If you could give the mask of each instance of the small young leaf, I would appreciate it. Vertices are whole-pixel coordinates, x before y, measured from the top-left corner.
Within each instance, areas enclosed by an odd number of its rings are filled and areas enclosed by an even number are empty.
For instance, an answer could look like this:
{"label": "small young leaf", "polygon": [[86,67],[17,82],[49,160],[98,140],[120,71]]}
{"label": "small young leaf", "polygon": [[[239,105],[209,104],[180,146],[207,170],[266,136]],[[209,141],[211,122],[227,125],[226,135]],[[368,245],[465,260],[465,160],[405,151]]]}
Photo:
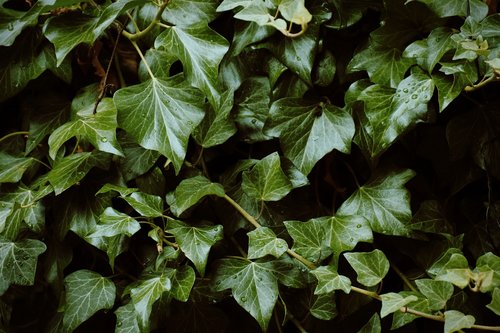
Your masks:
{"label": "small young leaf", "polygon": [[174,215],[179,216],[185,211],[197,203],[204,197],[210,195],[215,195],[223,198],[225,194],[224,188],[219,183],[212,183],[208,178],[201,176],[196,176],[194,177],[182,180],[175,190],[167,195],[167,202],[170,206],[170,209]]}
{"label": "small young leaf", "polygon": [[351,282],[349,278],[345,276],[338,274],[336,268],[330,265],[328,266],[321,266],[316,269],[310,272],[315,275],[318,281],[318,283],[314,292],[314,295],[331,293],[335,290],[343,290],[347,295],[351,289]]}
{"label": "small young leaf", "polygon": [[358,282],[368,287],[376,285],[384,278],[388,271],[390,266],[389,262],[382,251],[376,249],[371,252],[344,253],[344,256],[356,272],[358,276],[357,277]]}
{"label": "small young leaf", "polygon": [[109,206],[100,216],[100,223],[96,225],[96,230],[91,234],[87,237],[110,237],[122,234],[129,236],[131,236],[137,232],[140,228],[140,224],[136,220],[131,217],[116,210]]}
{"label": "small young leaf", "polygon": [[444,333],[450,333],[458,331],[465,328],[471,328],[475,322],[475,318],[471,315],[465,315],[458,311],[454,310],[444,311],[445,322],[444,327]]}
{"label": "small young leaf", "polygon": [[444,281],[438,281],[430,279],[420,279],[415,281],[416,284],[419,290],[429,301],[429,305],[431,310],[440,310],[444,308],[447,302],[453,294],[454,289],[452,284],[448,282]]}
{"label": "small young leaf", "polygon": [[323,222],[319,219],[313,219],[307,222],[295,221],[284,221],[284,224],[288,232],[294,241],[292,249],[306,258],[314,262],[318,262],[329,256],[332,252],[327,241],[327,236],[324,229]]}
{"label": "small young leaf", "polygon": [[293,188],[291,183],[281,168],[280,159],[279,155],[275,152],[267,156],[258,162],[248,171],[243,172],[242,189],[247,195],[262,201],[278,201],[288,194]]}
{"label": "small young leaf", "polygon": [[111,309],[114,304],[116,293],[116,288],[113,282],[107,278],[103,277],[99,274],[88,270],[79,270],[68,275],[65,279],[65,286],[66,290],[65,297],[65,307],[63,323],[65,328],[72,331],[98,311],[102,309]]}
{"label": "small young leaf", "polygon": [[375,313],[370,319],[357,333],[380,333],[381,331],[381,327],[380,318],[378,314],[379,313]]}
{"label": "small young leaf", "polygon": [[379,296],[382,298],[381,318],[383,318],[389,314],[399,310],[402,307],[413,301],[417,301],[418,299],[417,297],[412,295],[404,297],[399,294],[390,292],[392,293],[383,294]]}
{"label": "small young leaf", "polygon": [[172,287],[169,292],[175,299],[182,302],[186,302],[189,298],[191,291],[195,282],[196,276],[195,272],[192,267],[185,265],[175,270],[175,272],[170,279],[172,283]]}
{"label": "small young leaf", "polygon": [[263,257],[267,255],[272,255],[277,258],[278,258],[288,249],[288,245],[286,241],[280,238],[277,238],[274,232],[269,228],[265,227],[261,227],[247,233],[249,239],[248,252],[248,259],[255,259]]}
{"label": "small young leaf", "polygon": [[215,243],[223,238],[223,229],[221,225],[214,226],[194,227],[180,221],[169,219],[167,225],[166,231],[174,235],[178,244],[187,257],[192,261],[200,275],[204,275],[206,265],[210,249]]}
{"label": "small young leaf", "polygon": [[332,293],[330,294],[324,294],[314,295],[314,302],[309,310],[312,316],[321,320],[330,320],[334,318],[338,314],[334,294]]}

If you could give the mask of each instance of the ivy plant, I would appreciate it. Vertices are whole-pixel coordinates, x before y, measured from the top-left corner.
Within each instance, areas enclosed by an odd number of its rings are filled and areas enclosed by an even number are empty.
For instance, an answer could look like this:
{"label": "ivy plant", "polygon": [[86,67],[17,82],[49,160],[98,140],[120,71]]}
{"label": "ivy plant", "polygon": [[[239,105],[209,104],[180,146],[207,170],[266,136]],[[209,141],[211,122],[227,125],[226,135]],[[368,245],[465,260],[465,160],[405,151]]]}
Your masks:
{"label": "ivy plant", "polygon": [[495,0],[193,0],[36,0],[28,1],[0,0],[0,332],[236,332],[341,332],[426,331],[449,333],[471,329],[499,332],[500,298],[500,89],[500,17]]}

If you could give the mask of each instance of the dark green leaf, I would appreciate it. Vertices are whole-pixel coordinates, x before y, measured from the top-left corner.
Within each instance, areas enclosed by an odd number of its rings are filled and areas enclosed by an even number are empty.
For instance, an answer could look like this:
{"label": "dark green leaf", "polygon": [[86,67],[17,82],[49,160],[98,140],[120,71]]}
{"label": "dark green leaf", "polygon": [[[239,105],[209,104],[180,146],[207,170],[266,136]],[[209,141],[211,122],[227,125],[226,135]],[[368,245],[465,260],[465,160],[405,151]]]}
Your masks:
{"label": "dark green leaf", "polygon": [[134,306],[132,302],[120,307],[114,312],[117,318],[115,330],[115,333],[135,333],[140,332],[137,315]]}
{"label": "dark green leaf", "polygon": [[144,148],[158,151],[171,160],[177,173],[179,172],[186,154],[187,145],[190,134],[203,118],[203,97],[199,91],[191,87],[184,81],[182,76],[177,76],[167,79],[159,79],[155,78],[141,84],[120,89],[114,94],[114,99],[118,112],[118,124],[123,128]]}
{"label": "dark green leaf", "polygon": [[389,262],[382,251],[377,249],[370,252],[344,253],[344,256],[356,272],[358,276],[357,277],[358,282],[368,287],[376,285],[383,279],[388,272],[390,266]]}
{"label": "dark green leaf", "polygon": [[140,226],[138,222],[131,217],[127,215],[117,211],[109,206],[101,215],[99,219],[101,223],[96,225],[96,230],[91,234],[87,237],[110,237],[122,234],[126,235],[131,236],[139,230]]}
{"label": "dark green leaf", "polygon": [[171,278],[172,286],[170,293],[174,298],[182,302],[186,302],[189,298],[191,291],[195,282],[196,276],[194,270],[189,266],[181,266],[180,268],[175,270],[175,272]]}
{"label": "dark green leaf", "polygon": [[293,188],[291,183],[282,170],[278,153],[272,153],[258,162],[248,171],[243,171],[242,189],[248,196],[263,201],[278,201],[288,194]]}
{"label": "dark green leaf", "polygon": [[223,259],[218,262],[217,269],[215,275],[215,290],[220,291],[227,289],[231,289],[233,296],[237,303],[254,317],[264,331],[267,329],[275,304],[278,298],[278,285],[276,277],[272,273],[272,265],[268,262],[254,262],[236,259]]}
{"label": "dark green leaf", "polygon": [[357,333],[380,333],[381,331],[381,327],[380,318],[377,312],[371,318]]}
{"label": "dark green leaf", "polygon": [[29,167],[34,164],[35,161],[31,158],[25,157],[17,157],[9,155],[3,152],[0,152],[0,183],[13,183],[18,182]]}
{"label": "dark green leaf", "polygon": [[219,1],[213,0],[171,0],[168,5],[162,17],[167,21],[175,25],[184,26],[188,26],[195,25],[200,22],[208,23],[215,19],[217,14],[216,9]]}
{"label": "dark green leaf", "polygon": [[118,164],[125,181],[128,181],[146,173],[152,167],[159,156],[158,152],[153,150],[145,149],[132,140],[124,131],[118,133],[118,140],[122,149],[124,156],[123,158],[119,159]]}
{"label": "dark green leaf", "polygon": [[255,259],[263,257],[267,255],[272,255],[278,259],[288,249],[288,245],[285,240],[276,237],[275,233],[269,228],[265,227],[260,227],[252,231],[247,233],[249,239],[248,252],[248,259]]}
{"label": "dark green leaf", "polygon": [[141,82],[147,81],[151,78],[146,65],[147,64],[151,70],[154,76],[158,78],[168,78],[170,75],[170,68],[173,63],[177,60],[177,57],[171,53],[163,50],[159,50],[151,48],[146,51],[145,56],[146,63],[143,61],[140,63],[138,71],[139,78]]}
{"label": "dark green leaf", "polygon": [[223,198],[225,194],[224,188],[219,183],[213,183],[208,179],[202,176],[197,176],[191,178],[185,179],[178,185],[174,192],[169,193],[167,196],[167,201],[170,206],[170,209],[174,215],[179,216],[185,211],[200,201],[204,197],[208,195],[215,195]]}
{"label": "dark green leaf", "polygon": [[42,12],[44,6],[38,3],[34,4],[27,12],[23,12],[5,8],[0,5],[0,46],[11,46],[24,29],[37,23],[39,14]]}
{"label": "dark green leaf", "polygon": [[65,279],[65,289],[66,287],[65,299],[64,320],[63,318],[64,327],[71,331],[73,330],[99,310],[104,309],[111,309],[114,304],[116,288],[113,282],[107,278],[103,277],[99,274],[88,270],[79,270],[68,275]]}
{"label": "dark green leaf", "polygon": [[210,249],[215,243],[223,238],[223,229],[221,225],[214,226],[194,227],[177,220],[169,219],[167,225],[167,231],[175,236],[177,243],[188,258],[192,261],[200,275],[204,275],[206,265]]}
{"label": "dark green leaf", "polygon": [[285,221],[284,224],[288,232],[294,241],[292,249],[293,250],[313,262],[318,262],[324,259],[330,255],[332,251],[327,242],[327,236],[325,232],[324,223],[322,219],[313,219],[307,222],[295,221]]}
{"label": "dark green leaf", "polygon": [[456,0],[449,1],[445,4],[446,3],[437,2],[430,0],[412,0],[417,1],[424,3],[434,12],[441,17],[458,16],[464,17],[468,15],[468,7],[470,4],[470,13],[478,20],[480,20],[486,16],[488,12],[488,6],[483,2],[479,0],[472,0],[468,1]]}
{"label": "dark green leaf", "polygon": [[373,231],[380,233],[391,235],[404,235],[408,234],[408,225],[411,219],[410,198],[408,191],[404,188],[404,184],[412,178],[415,174],[412,170],[403,170],[405,171],[393,172],[373,179],[366,184],[358,188],[342,205],[338,210],[337,214],[342,215],[351,215],[358,214],[364,217],[368,220]]}
{"label": "dark green leaf", "polygon": [[430,233],[447,233],[451,234],[453,230],[451,225],[446,219],[442,208],[437,201],[433,200],[424,201],[417,212],[413,217],[410,225],[409,226],[410,229]]}
{"label": "dark green leaf", "polygon": [[309,310],[310,313],[316,318],[323,320],[330,320],[334,318],[337,314],[337,309],[335,301],[334,294],[322,294],[314,296],[314,302]]}
{"label": "dark green leaf", "polygon": [[43,242],[31,239],[25,239],[18,242],[13,242],[0,238],[0,278],[5,282],[0,285],[0,295],[4,292],[6,287],[10,284],[27,285],[33,285],[36,271],[38,256],[46,251],[47,247]]}
{"label": "dark green leaf", "polygon": [[313,103],[297,98],[285,98],[274,102],[271,107],[269,120],[266,124],[266,134],[280,138],[280,143],[286,157],[290,159],[301,172],[307,175],[322,157],[334,149],[346,153],[350,152],[351,141],[355,131],[353,119],[346,111],[330,104]]}
{"label": "dark green leaf", "polygon": [[163,215],[163,203],[162,198],[158,196],[140,192],[134,192],[127,196],[122,198],[131,206],[141,215],[147,217],[158,217]]}
{"label": "dark green leaf", "polygon": [[334,57],[331,52],[327,51],[322,54],[315,71],[314,72],[314,84],[320,86],[325,87],[329,85],[333,82],[336,70],[336,61]]}

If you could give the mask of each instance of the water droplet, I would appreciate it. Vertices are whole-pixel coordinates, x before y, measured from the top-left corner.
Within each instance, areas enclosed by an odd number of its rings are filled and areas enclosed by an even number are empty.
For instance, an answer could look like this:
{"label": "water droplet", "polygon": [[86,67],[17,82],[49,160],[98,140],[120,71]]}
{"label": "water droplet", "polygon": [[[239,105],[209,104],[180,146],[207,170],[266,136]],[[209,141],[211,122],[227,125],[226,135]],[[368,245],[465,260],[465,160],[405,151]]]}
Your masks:
{"label": "water droplet", "polygon": [[313,141],[317,141],[319,138],[320,137],[314,136],[312,138]]}
{"label": "water droplet", "polygon": [[301,59],[298,55],[296,58],[297,61],[301,61]]}
{"label": "water droplet", "polygon": [[8,25],[8,29],[9,31],[13,31],[14,29],[14,27],[12,23],[9,23]]}
{"label": "water droplet", "polygon": [[233,275],[232,278],[235,279],[237,278],[237,275]]}
{"label": "water droplet", "polygon": [[404,93],[408,93],[410,91],[406,88],[404,88],[403,91]]}
{"label": "water droplet", "polygon": [[216,299],[212,299],[212,303],[215,304],[217,303],[217,300]]}
{"label": "water droplet", "polygon": [[219,281],[216,281],[216,285],[220,285],[221,284],[221,280],[217,280]]}
{"label": "water droplet", "polygon": [[145,118],[146,117],[146,113],[141,113],[141,115],[140,113],[141,117]]}
{"label": "water droplet", "polygon": [[242,302],[246,302],[247,300],[247,298],[243,296],[241,299]]}
{"label": "water droplet", "polygon": [[410,97],[413,99],[417,99],[417,95],[415,94],[414,94]]}
{"label": "water droplet", "polygon": [[410,100],[405,100],[405,103],[408,103],[409,101]]}
{"label": "water droplet", "polygon": [[356,226],[358,229],[362,227],[362,226],[363,225],[359,224]]}
{"label": "water droplet", "polygon": [[76,174],[79,176],[84,176],[85,174],[85,172],[81,171],[80,171]]}
{"label": "water droplet", "polygon": [[104,137],[102,137],[101,140],[101,142],[108,142],[108,139]]}
{"label": "water droplet", "polygon": [[195,243],[195,245],[199,245],[202,243],[198,240],[196,240]]}
{"label": "water droplet", "polygon": [[258,119],[252,119],[251,122],[252,124],[256,124],[257,120]]}
{"label": "water droplet", "polygon": [[398,98],[402,96],[398,93],[397,96]]}
{"label": "water droplet", "polygon": [[123,326],[122,325],[122,322],[117,322],[116,326],[119,327]]}
{"label": "water droplet", "polygon": [[283,244],[279,243],[277,245],[278,248],[282,248],[285,246]]}
{"label": "water droplet", "polygon": [[193,122],[189,120],[188,122],[187,120],[187,124],[190,126],[193,125]]}
{"label": "water droplet", "polygon": [[354,238],[350,238],[350,241],[351,243],[354,242]]}

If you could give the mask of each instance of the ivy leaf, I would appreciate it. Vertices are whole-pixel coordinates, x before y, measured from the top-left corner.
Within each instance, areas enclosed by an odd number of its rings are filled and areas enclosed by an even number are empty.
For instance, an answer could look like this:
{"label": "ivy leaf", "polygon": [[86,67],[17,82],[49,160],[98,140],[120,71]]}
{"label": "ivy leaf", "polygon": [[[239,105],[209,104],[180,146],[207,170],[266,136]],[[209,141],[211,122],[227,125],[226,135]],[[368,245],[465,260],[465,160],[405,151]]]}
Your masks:
{"label": "ivy leaf", "polygon": [[[4,294],[3,293],[10,284],[27,285],[33,285],[35,277],[38,256],[46,251],[47,247],[43,242],[31,239],[25,239],[18,242],[13,242],[0,238],[0,276],[4,283],[0,284],[0,294]],[[3,288],[5,282],[5,290]]]}
{"label": "ivy leaf", "polygon": [[216,10],[219,1],[213,0],[171,0],[168,5],[163,14],[163,18],[167,21],[177,26],[193,25],[201,22],[209,23],[215,19],[217,15]]}
{"label": "ivy leaf", "polygon": [[95,152],[86,152],[73,154],[58,160],[52,170],[48,174],[49,183],[54,187],[54,191],[57,196],[84,178],[87,173],[95,166],[98,166],[102,168],[106,168],[106,163],[108,159],[105,153]]}
{"label": "ivy leaf", "polygon": [[443,211],[438,202],[434,200],[430,200],[428,201],[424,201],[417,212],[412,218],[412,222],[409,226],[412,230],[416,230],[429,233],[447,233],[451,234],[453,230],[452,226],[450,224],[446,219],[443,213]]}
{"label": "ivy leaf", "polygon": [[208,195],[215,195],[221,197],[225,196],[224,188],[220,184],[211,182],[210,180],[203,176],[197,176],[182,180],[180,184],[176,187],[175,191],[168,194],[167,197],[167,201],[170,206],[170,209],[175,216],[180,216],[185,211],[196,204],[204,197]]}
{"label": "ivy leaf", "polygon": [[458,311],[454,310],[444,311],[445,324],[444,325],[444,333],[450,333],[455,332],[465,328],[471,328],[475,322],[475,318],[471,315],[465,315]]}
{"label": "ivy leaf", "polygon": [[228,43],[223,37],[208,27],[206,23],[201,23],[187,27],[175,26],[169,29],[167,29],[156,38],[155,43],[155,48],[163,48],[176,55],[181,61],[184,67],[184,72],[188,81],[194,86],[203,91],[210,101],[213,106],[216,106],[220,96],[220,91],[218,81],[218,68],[222,59],[229,48]]}
{"label": "ivy leaf", "polygon": [[468,266],[468,262],[459,249],[451,248],[444,253],[427,271],[430,276],[437,280],[450,282],[463,289],[468,285],[472,274]]}
{"label": "ivy leaf", "polygon": [[280,12],[284,19],[295,24],[300,25],[304,25],[308,23],[312,20],[312,16],[307,9],[304,4],[304,0],[282,0],[279,4],[278,8]]}
{"label": "ivy leaf", "polygon": [[186,302],[188,299],[196,279],[196,275],[193,269],[189,266],[185,265],[175,270],[175,273],[171,276],[172,287],[170,293],[175,299],[182,302]]}
{"label": "ivy leaf", "polygon": [[207,148],[218,145],[223,143],[236,133],[237,129],[231,117],[231,111],[233,107],[233,92],[229,90],[221,94],[221,98],[217,107],[218,108],[208,107],[206,114],[199,126],[194,131],[193,136],[195,139],[202,147]]}
{"label": "ivy leaf", "polygon": [[138,192],[134,192],[127,196],[122,198],[135,210],[143,216],[148,217],[159,217],[163,215],[163,203],[162,198],[158,196],[145,193]]}
{"label": "ivy leaf", "polygon": [[119,159],[118,166],[123,176],[125,181],[131,180],[147,172],[153,166],[159,155],[157,151],[145,149],[136,143],[123,131],[118,133],[118,140],[123,150],[124,157]]}
{"label": "ivy leaf", "polygon": [[256,319],[263,331],[266,330],[272,314],[274,306],[278,297],[278,285],[276,277],[272,273],[272,266],[270,262],[254,262],[236,259],[222,259],[218,261],[215,276],[215,291],[221,291],[227,289],[231,289],[234,298],[238,304],[242,307]]}
{"label": "ivy leaf", "polygon": [[[464,17],[468,15],[468,10],[467,8],[470,2],[471,9],[470,14],[479,15],[478,20],[484,17],[488,12],[488,6],[484,3],[478,0],[465,1],[457,0],[450,1],[446,4],[440,3],[430,0],[411,0],[414,1],[418,1],[424,3],[435,13],[441,17],[459,16]],[[476,11],[479,10],[479,12]]]}
{"label": "ivy leaf", "polygon": [[330,320],[334,318],[338,314],[335,301],[333,292],[332,294],[323,294],[315,295],[313,299],[315,301],[310,308],[309,311],[314,317],[323,320]]}
{"label": "ivy leaf", "polygon": [[102,151],[121,156],[124,156],[116,139],[116,131],[117,123],[116,118],[117,112],[112,99],[108,98],[103,98],[99,104],[95,114],[92,113],[94,107],[93,103],[83,110],[79,111],[77,115],[79,119],[65,123],[54,131],[50,136],[48,141],[49,145],[49,156],[56,160],[56,154],[61,146],[72,137],[77,137],[88,141],[96,148]]}
{"label": "ivy leaf", "polygon": [[266,123],[265,133],[271,136],[280,138],[280,143],[286,157],[290,159],[301,172],[307,175],[321,158],[334,149],[349,154],[351,142],[355,132],[354,122],[351,116],[344,110],[330,104],[312,103],[300,98],[284,98],[273,103],[270,110],[270,117]]}
{"label": "ivy leaf", "polygon": [[263,257],[267,255],[272,255],[278,259],[288,249],[288,245],[286,241],[280,238],[277,238],[274,232],[270,228],[264,227],[260,227],[247,233],[249,239],[248,250],[248,259],[255,259]]}
{"label": "ivy leaf", "polygon": [[379,313],[375,313],[370,319],[357,333],[380,333],[381,331],[381,327],[380,318],[378,314]]}
{"label": "ivy leaf", "polygon": [[482,293],[493,291],[495,288],[500,286],[500,258],[491,252],[488,252],[479,257],[476,262],[476,268],[474,269],[475,277],[475,284],[479,285],[479,289]]}
{"label": "ivy leaf", "polygon": [[65,286],[66,290],[65,297],[65,307],[63,323],[65,328],[72,331],[98,311],[102,309],[111,309],[114,304],[116,292],[116,288],[113,282],[107,278],[103,277],[99,274],[88,270],[79,270],[68,275],[65,279]]}
{"label": "ivy leaf", "polygon": [[307,222],[295,221],[284,221],[284,224],[289,234],[294,241],[292,249],[309,260],[314,262],[318,262],[329,256],[332,252],[327,241],[324,226],[324,222],[320,219],[313,219]]}
{"label": "ivy leaf", "polygon": [[[452,64],[450,68],[458,71],[449,75],[444,75],[441,73],[435,73],[431,75],[438,91],[439,109],[441,113],[455,98],[457,98],[465,87],[473,82],[477,82],[477,71],[472,62],[466,62],[463,64]],[[440,71],[443,71],[447,69],[442,62]]]}
{"label": "ivy leaf", "polygon": [[[431,313],[432,311],[429,306],[430,304],[429,299],[425,298],[420,293],[411,291],[402,291],[397,293],[403,297],[413,296],[418,298],[418,300],[408,303],[407,306],[412,309],[426,313]],[[391,331],[396,329],[404,326],[416,319],[420,317],[406,312],[396,311],[398,312],[393,313],[393,318],[391,327]]]}
{"label": "ivy leaf", "polygon": [[32,158],[24,157],[16,157],[8,154],[4,152],[0,152],[0,183],[15,183],[19,181],[22,177],[26,170],[35,162]]}
{"label": "ivy leaf", "polygon": [[368,287],[376,285],[384,278],[388,271],[390,266],[389,262],[382,251],[376,249],[370,252],[344,253],[344,256],[356,272],[358,276],[357,277],[358,282]]}
{"label": "ivy leaf", "polygon": [[140,326],[143,330],[147,331],[149,327],[149,319],[153,305],[162,295],[165,291],[169,291],[172,286],[171,281],[166,273],[162,273],[157,275],[146,276],[135,284],[130,290],[130,296],[136,312],[138,316],[138,321]]}
{"label": "ivy leaf", "polygon": [[314,292],[315,295],[322,294],[327,294],[339,289],[344,291],[347,295],[351,290],[351,282],[349,278],[343,275],[339,275],[336,268],[330,265],[328,266],[321,266],[311,271],[312,274],[316,276],[318,283]]}
{"label": "ivy leaf", "polygon": [[485,306],[488,308],[496,314],[496,315],[500,315],[500,288],[495,288],[492,293],[492,299],[490,303]]}
{"label": "ivy leaf", "polygon": [[283,171],[281,167],[280,157],[277,152],[275,152],[267,156],[258,162],[248,171],[244,171],[242,175],[242,180],[241,189],[249,196],[264,201],[279,201],[289,193],[293,188],[292,184]]}
{"label": "ivy leaf", "polygon": [[200,275],[204,275],[206,265],[210,249],[215,243],[223,238],[223,229],[221,225],[214,226],[192,227],[185,223],[173,219],[169,219],[167,225],[167,231],[175,236],[177,243],[186,256],[188,258],[192,261]]}
{"label": "ivy leaf", "polygon": [[101,223],[96,225],[96,230],[91,234],[87,237],[110,237],[122,234],[129,236],[131,236],[137,232],[140,228],[140,224],[136,220],[131,217],[116,210],[109,206],[101,215],[99,219]]}
{"label": "ivy leaf", "polygon": [[424,117],[428,109],[427,104],[432,97],[434,89],[434,83],[428,76],[419,70],[415,70],[412,74],[398,84],[397,90],[380,85],[373,85],[367,88],[359,95],[358,99],[364,102],[364,109],[360,109],[356,114],[359,122],[359,132],[354,139],[359,146],[364,149],[368,156],[372,159],[378,156],[385,150],[401,135]]}
{"label": "ivy leaf", "polygon": [[410,197],[408,191],[404,188],[404,184],[413,177],[415,173],[411,170],[403,170],[405,171],[391,172],[380,177],[376,177],[364,185],[360,187],[342,204],[337,213],[339,215],[350,215],[359,214],[368,220],[373,231],[384,234],[391,235],[408,235],[408,225],[412,216],[410,206]]}
{"label": "ivy leaf", "polygon": [[382,299],[381,318],[383,318],[389,314],[399,310],[402,307],[413,301],[417,301],[418,299],[417,297],[412,295],[404,297],[399,294],[391,292],[391,293],[384,294],[380,295],[381,299]]}
{"label": "ivy leaf", "polygon": [[103,34],[104,32],[120,14],[138,5],[143,4],[143,2],[138,0],[121,0],[121,1],[113,3],[103,9],[99,16],[95,17],[84,15],[78,12],[71,12],[67,14],[53,17],[46,21],[44,28],[44,34],[46,38],[54,44],[56,50],[57,66],[59,66],[68,54],[80,43],[93,44],[97,38]]}
{"label": "ivy leaf", "polygon": [[431,310],[440,310],[444,308],[447,302],[453,294],[454,289],[452,284],[448,282],[444,281],[438,281],[431,279],[420,279],[415,281],[416,284],[419,290],[429,301],[429,306]]}
{"label": "ivy leaf", "polygon": [[347,68],[350,72],[366,70],[372,82],[386,86],[396,88],[403,79],[406,72],[413,62],[411,59],[402,57],[402,52],[395,48],[384,48],[370,47],[354,55]]}
{"label": "ivy leaf", "polygon": [[132,302],[120,307],[114,312],[117,318],[115,330],[115,333],[135,333],[140,332],[140,330],[138,322],[137,315],[135,311],[134,305]]}
{"label": "ivy leaf", "polygon": [[149,81],[136,85],[120,89],[114,94],[114,101],[118,110],[118,124],[124,129],[144,148],[158,151],[171,160],[177,173],[179,172],[185,157],[189,137],[193,130],[201,121],[203,117],[203,95],[196,89],[191,87],[184,81],[182,75],[166,79],[160,79],[154,78]]}

